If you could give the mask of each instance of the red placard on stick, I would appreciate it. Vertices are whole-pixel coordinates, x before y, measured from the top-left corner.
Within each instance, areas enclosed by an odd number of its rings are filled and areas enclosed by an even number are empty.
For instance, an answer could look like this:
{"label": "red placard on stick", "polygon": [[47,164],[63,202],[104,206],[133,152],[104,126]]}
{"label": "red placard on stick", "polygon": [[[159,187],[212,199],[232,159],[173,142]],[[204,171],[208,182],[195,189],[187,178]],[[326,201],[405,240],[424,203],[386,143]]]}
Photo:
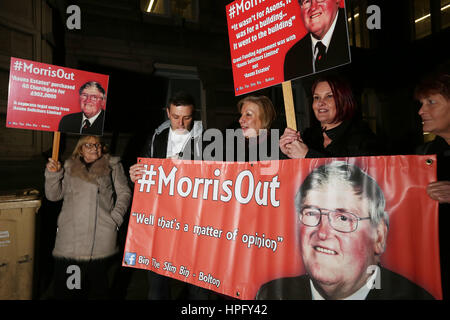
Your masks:
{"label": "red placard on stick", "polygon": [[[79,91],[81,86],[86,83],[92,81],[98,83],[105,90],[104,99],[106,103],[106,98],[109,76],[101,74],[78,70],[22,59],[11,57],[8,101],[6,127],[13,128],[47,131],[58,131],[58,126],[62,117],[69,114],[81,113],[80,104],[80,96]],[[103,134],[103,122],[98,133],[99,135]],[[59,130],[63,132],[73,132],[71,131]]]}
{"label": "red placard on stick", "polygon": [[[328,47],[328,52],[331,56],[328,64],[321,70],[313,70],[312,50],[309,30],[304,25],[302,15],[316,9],[306,9],[302,11],[297,0],[237,0],[226,6],[228,29],[234,84],[235,95],[240,95],[258,90],[300,77],[350,62],[348,38],[346,23],[345,5],[343,0],[339,4],[339,13],[335,16],[337,21],[333,24],[334,28],[328,37],[331,41]],[[289,65],[285,67],[285,57],[293,46],[294,50],[290,54]]]}

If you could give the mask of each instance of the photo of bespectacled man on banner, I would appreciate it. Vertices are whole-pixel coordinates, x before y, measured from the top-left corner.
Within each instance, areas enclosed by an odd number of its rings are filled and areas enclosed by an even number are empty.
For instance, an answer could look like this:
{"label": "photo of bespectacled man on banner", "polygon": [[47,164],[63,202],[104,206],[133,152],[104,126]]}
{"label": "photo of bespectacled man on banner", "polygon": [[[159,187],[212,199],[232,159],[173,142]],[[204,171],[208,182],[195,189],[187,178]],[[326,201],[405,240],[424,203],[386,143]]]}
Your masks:
{"label": "photo of bespectacled man on banner", "polygon": [[[126,244],[122,266],[144,269],[239,299],[304,299],[308,300],[339,299],[359,300],[372,299],[442,299],[437,231],[437,205],[426,194],[426,185],[435,179],[435,159],[431,156],[380,156],[374,157],[309,159],[292,159],[276,162],[279,170],[269,175],[260,173],[267,163],[195,162],[160,159],[139,159],[147,167],[142,179],[136,181]],[[215,187],[209,188],[206,181]]]}
{"label": "photo of bespectacled man on banner", "polygon": [[404,277],[380,265],[380,258],[385,250],[389,227],[389,214],[385,211],[386,203],[383,192],[375,180],[356,166],[343,162],[333,162],[314,169],[307,177],[296,194],[295,203],[299,226],[301,255],[307,273],[301,276],[277,279],[263,285],[257,295],[257,299],[296,299],[311,300],[340,299],[352,300],[399,299],[434,299],[431,295],[422,288]]}

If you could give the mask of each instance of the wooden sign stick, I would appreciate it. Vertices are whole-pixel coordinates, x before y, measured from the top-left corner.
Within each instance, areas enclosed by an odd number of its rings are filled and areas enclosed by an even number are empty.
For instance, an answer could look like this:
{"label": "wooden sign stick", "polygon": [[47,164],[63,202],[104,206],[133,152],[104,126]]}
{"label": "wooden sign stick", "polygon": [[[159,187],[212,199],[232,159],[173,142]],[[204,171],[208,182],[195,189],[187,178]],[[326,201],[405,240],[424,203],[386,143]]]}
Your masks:
{"label": "wooden sign stick", "polygon": [[55,131],[54,134],[53,142],[52,157],[53,160],[58,161],[59,152],[60,138],[60,133],[59,131]]}
{"label": "wooden sign stick", "polygon": [[295,112],[294,103],[293,98],[291,81],[286,81],[282,83],[282,86],[284,100],[287,126],[287,127],[292,129],[297,130]]}

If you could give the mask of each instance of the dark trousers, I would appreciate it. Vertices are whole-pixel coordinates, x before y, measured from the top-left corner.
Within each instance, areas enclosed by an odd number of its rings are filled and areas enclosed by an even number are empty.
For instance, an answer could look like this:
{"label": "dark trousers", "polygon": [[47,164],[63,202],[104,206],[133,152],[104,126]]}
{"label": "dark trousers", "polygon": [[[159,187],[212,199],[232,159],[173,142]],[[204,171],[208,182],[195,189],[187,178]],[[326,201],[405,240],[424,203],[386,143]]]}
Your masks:
{"label": "dark trousers", "polygon": [[102,300],[110,298],[110,287],[109,274],[114,261],[113,257],[86,261],[80,261],[71,259],[59,258],[55,258],[54,276],[53,283],[53,298],[59,300]]}
{"label": "dark trousers", "polygon": [[[149,271],[148,274],[149,285],[149,289],[148,300],[174,300],[178,299],[185,300],[210,300],[210,291],[206,289],[186,283]],[[177,286],[182,288],[181,292],[176,296],[172,291],[172,287]]]}
{"label": "dark trousers", "polygon": [[171,298],[170,282],[170,278],[161,275],[151,271],[149,271],[148,274],[149,287],[148,300],[170,300]]}

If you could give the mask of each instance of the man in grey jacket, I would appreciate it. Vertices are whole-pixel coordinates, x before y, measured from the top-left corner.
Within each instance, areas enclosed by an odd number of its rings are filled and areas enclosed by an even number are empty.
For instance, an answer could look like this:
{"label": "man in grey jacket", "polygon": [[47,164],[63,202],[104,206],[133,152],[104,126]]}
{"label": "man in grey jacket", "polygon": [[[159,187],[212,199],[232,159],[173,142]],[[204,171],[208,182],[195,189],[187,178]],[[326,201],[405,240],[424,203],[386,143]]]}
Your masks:
{"label": "man in grey jacket", "polygon": [[[183,92],[178,92],[170,99],[166,108],[168,119],[159,126],[146,145],[145,149],[142,156],[148,158],[196,159],[202,160],[202,133],[203,129],[202,122],[193,120],[193,115],[195,107],[195,103],[194,99],[190,94]],[[170,288],[171,281],[176,281],[153,272],[149,272],[149,299],[156,300],[165,299],[163,300],[171,299]],[[188,291],[188,299],[208,299],[208,291],[199,287],[186,284]],[[144,165],[137,163],[130,167],[130,178],[133,183],[137,180],[141,179],[144,171]]]}

